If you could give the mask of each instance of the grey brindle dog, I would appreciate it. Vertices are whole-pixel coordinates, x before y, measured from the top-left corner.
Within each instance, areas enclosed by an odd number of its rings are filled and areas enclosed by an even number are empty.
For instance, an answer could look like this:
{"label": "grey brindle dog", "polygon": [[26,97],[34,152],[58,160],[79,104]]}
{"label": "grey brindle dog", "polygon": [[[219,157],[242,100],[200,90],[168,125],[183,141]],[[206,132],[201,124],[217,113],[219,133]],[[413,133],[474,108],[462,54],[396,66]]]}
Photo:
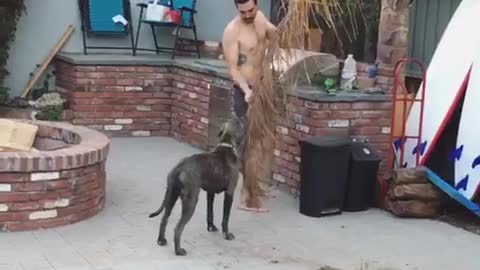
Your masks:
{"label": "grey brindle dog", "polygon": [[186,255],[186,250],[181,247],[181,236],[185,226],[189,221],[193,215],[198,201],[199,193],[201,189],[207,192],[207,230],[211,232],[218,230],[213,221],[213,204],[215,195],[224,192],[223,214],[222,225],[223,237],[228,240],[234,239],[234,235],[229,230],[229,219],[233,201],[234,194],[237,184],[240,172],[239,148],[245,131],[244,125],[242,121],[234,116],[233,118],[224,123],[219,133],[219,144],[211,151],[192,155],[183,159],[169,172],[167,180],[167,186],[164,199],[159,209],[149,215],[150,218],[157,216],[165,209],[165,212],[160,223],[157,243],[162,246],[166,245],[165,231],[168,220],[175,203],[180,196],[182,203],[182,208],[181,217],[176,226],[174,232],[174,238],[175,254],[181,256]]}

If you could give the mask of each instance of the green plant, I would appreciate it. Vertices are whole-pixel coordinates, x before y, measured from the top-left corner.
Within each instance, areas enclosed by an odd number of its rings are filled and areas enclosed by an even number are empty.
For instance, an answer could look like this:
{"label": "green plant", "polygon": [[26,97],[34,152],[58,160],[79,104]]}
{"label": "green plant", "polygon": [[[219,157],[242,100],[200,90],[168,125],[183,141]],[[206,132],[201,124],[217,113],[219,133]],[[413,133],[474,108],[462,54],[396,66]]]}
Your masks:
{"label": "green plant", "polygon": [[10,89],[5,87],[1,87],[0,85],[0,105],[2,104],[6,104],[9,98],[9,93]]}
{"label": "green plant", "polygon": [[53,89],[50,89],[50,85],[49,81],[50,79],[53,75],[51,73],[47,73],[45,76],[45,78],[42,85],[32,90],[30,93],[32,99],[35,100],[44,94],[49,92]]}
{"label": "green plant", "polygon": [[40,111],[38,113],[35,117],[39,120],[54,121],[61,121],[63,118],[63,113],[64,109],[63,105],[55,105],[53,106],[49,106],[44,108]]}
{"label": "green plant", "polygon": [[5,66],[8,59],[10,46],[15,37],[15,33],[17,29],[17,23],[23,13],[26,9],[24,2],[24,0],[1,0],[0,3],[0,85],[3,85],[4,80],[9,73]]}

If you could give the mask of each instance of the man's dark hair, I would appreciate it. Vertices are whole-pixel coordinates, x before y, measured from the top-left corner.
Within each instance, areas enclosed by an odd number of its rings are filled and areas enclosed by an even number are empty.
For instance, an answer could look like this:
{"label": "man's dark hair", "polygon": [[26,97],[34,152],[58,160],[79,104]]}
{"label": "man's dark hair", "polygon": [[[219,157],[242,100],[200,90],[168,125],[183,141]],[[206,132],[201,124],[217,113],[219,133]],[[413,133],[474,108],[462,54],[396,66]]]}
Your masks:
{"label": "man's dark hair", "polygon": [[[251,0],[234,0],[235,5],[237,6],[239,4],[243,4]],[[257,5],[257,1],[259,0],[253,0],[255,4],[256,5]]]}

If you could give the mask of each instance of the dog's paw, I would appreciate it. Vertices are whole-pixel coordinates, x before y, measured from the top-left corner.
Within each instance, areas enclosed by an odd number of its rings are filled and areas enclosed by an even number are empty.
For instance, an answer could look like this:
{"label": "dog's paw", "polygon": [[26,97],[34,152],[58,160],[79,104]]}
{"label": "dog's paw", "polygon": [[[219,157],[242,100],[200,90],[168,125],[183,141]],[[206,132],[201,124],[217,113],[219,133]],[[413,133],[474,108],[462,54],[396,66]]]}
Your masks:
{"label": "dog's paw", "polygon": [[224,239],[228,240],[232,240],[236,238],[235,237],[232,233],[224,233],[226,232],[223,233]]}
{"label": "dog's paw", "polygon": [[218,231],[217,227],[214,225],[212,224],[207,226],[207,231],[211,232],[215,232]]}
{"label": "dog's paw", "polygon": [[163,246],[167,245],[167,240],[165,239],[160,239],[157,241],[158,245]]}
{"label": "dog's paw", "polygon": [[175,254],[178,256],[185,256],[187,253],[185,249],[181,248],[177,250],[176,249]]}

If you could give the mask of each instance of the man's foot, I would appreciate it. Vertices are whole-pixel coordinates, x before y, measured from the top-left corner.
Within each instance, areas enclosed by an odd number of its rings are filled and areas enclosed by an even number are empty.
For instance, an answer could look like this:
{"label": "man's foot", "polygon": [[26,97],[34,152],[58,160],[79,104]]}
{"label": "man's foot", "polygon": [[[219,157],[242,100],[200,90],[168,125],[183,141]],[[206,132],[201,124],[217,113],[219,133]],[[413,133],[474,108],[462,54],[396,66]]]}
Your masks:
{"label": "man's foot", "polygon": [[262,213],[266,213],[270,211],[269,210],[265,208],[259,207],[261,208],[249,207],[241,205],[240,206],[239,204],[238,209],[246,211]]}
{"label": "man's foot", "polygon": [[264,197],[268,199],[274,198],[275,196],[273,190],[274,189],[269,188],[271,189],[268,189],[264,190]]}

